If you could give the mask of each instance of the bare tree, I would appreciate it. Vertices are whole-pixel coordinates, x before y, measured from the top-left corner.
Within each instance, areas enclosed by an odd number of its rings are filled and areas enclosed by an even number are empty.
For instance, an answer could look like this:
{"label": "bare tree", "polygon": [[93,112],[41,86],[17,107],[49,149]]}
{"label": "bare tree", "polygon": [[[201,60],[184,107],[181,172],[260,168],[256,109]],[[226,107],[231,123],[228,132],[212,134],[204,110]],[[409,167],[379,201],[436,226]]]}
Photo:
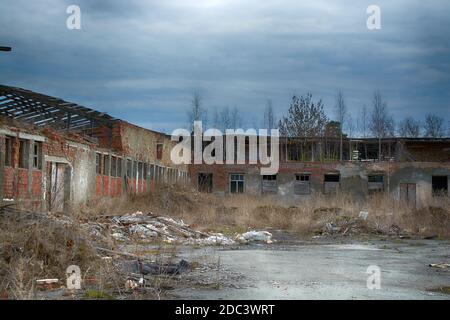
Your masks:
{"label": "bare tree", "polygon": [[379,142],[379,159],[381,159],[381,139],[389,136],[393,136],[395,127],[393,118],[389,114],[387,108],[387,102],[383,100],[382,94],[378,91],[375,91],[372,103],[373,103],[373,111],[372,109],[370,128],[373,135],[378,138]]}
{"label": "bare tree", "polygon": [[368,116],[367,107],[364,105],[361,110],[359,117],[357,121],[357,125],[359,134],[364,138],[368,137],[367,136],[368,124]]}
{"label": "bare tree", "polygon": [[411,117],[406,117],[399,125],[399,132],[400,136],[405,137],[411,137],[415,138],[420,136],[420,126],[421,126],[420,122]]}
{"label": "bare tree", "polygon": [[242,127],[242,122],[240,114],[238,109],[236,106],[232,109],[230,118],[231,122],[231,128],[233,129],[237,129]]}
{"label": "bare tree", "polygon": [[427,137],[436,138],[445,137],[444,119],[434,114],[427,114],[425,118],[425,125],[424,123],[425,135]]}
{"label": "bare tree", "polygon": [[203,122],[203,126],[206,127],[207,123],[207,110],[202,107],[202,100],[201,95],[197,92],[195,92],[192,97],[191,104],[191,108],[189,109],[187,113],[188,119],[188,127],[192,132],[193,128],[193,125],[194,121],[201,121]]}
{"label": "bare tree", "polygon": [[339,89],[336,99],[336,117],[340,127],[340,161],[344,160],[343,159],[343,129],[344,123],[346,119],[347,110],[344,98],[343,92]]}
{"label": "bare tree", "polygon": [[219,113],[217,107],[215,107],[212,116],[212,124],[213,128],[218,129],[219,129],[220,124],[220,120]]}
{"label": "bare tree", "polygon": [[273,105],[271,100],[269,99],[267,102],[266,107],[264,112],[263,125],[262,127],[266,129],[270,132],[271,129],[275,129],[277,126],[276,121],[273,110]]}
{"label": "bare tree", "polygon": [[309,92],[306,96],[293,96],[291,105],[288,111],[288,115],[282,118],[279,122],[280,133],[285,136],[308,137],[322,137],[328,120],[324,110],[322,101],[320,99],[316,104],[312,100],[312,96]]}

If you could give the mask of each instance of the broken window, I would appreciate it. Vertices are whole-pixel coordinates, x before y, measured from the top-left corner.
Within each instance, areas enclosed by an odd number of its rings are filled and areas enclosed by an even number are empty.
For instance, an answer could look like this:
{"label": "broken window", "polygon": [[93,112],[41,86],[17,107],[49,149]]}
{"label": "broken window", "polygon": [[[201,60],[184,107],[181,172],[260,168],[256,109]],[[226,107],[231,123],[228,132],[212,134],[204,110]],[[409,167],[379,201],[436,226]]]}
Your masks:
{"label": "broken window", "polygon": [[152,164],[148,166],[150,167],[149,168],[150,172],[149,171],[150,176],[150,180],[155,180],[155,176],[154,169],[155,166]]}
{"label": "broken window", "polygon": [[127,172],[126,170],[127,177],[131,178],[132,172],[132,160],[128,159],[127,160]]}
{"label": "broken window", "polygon": [[327,194],[331,194],[336,193],[339,187],[340,179],[340,175],[338,174],[325,174],[324,177],[324,193]]}
{"label": "broken window", "polygon": [[40,169],[43,167],[41,166],[42,160],[41,162],[42,154],[42,143],[40,142],[36,142],[35,140],[33,148],[33,168],[41,170]]}
{"label": "broken window", "polygon": [[104,159],[103,164],[103,175],[107,175],[107,176],[109,175],[110,163],[110,159],[109,155],[104,155],[103,158]]}
{"label": "broken window", "polygon": [[155,169],[154,176],[155,181],[159,181],[160,177],[159,166],[157,165],[155,165],[154,171]]}
{"label": "broken window", "polygon": [[384,175],[382,174],[375,174],[371,175],[368,175],[368,191],[369,193],[380,192],[384,190]]}
{"label": "broken window", "polygon": [[244,193],[244,174],[230,174],[230,193]]}
{"label": "broken window", "polygon": [[301,159],[301,147],[299,143],[292,143],[287,146],[288,160],[291,161],[300,161]]}
{"label": "broken window", "polygon": [[148,165],[149,164],[145,163],[143,165],[143,179],[146,180],[147,180],[148,170]]}
{"label": "broken window", "polygon": [[141,180],[143,179],[143,164],[142,162],[138,162],[138,179]]}
{"label": "broken window", "polygon": [[447,196],[448,194],[448,177],[446,176],[432,176],[432,192],[433,196]]}
{"label": "broken window", "polygon": [[299,195],[306,195],[310,194],[310,174],[296,174],[296,179],[294,185],[294,194]]}
{"label": "broken window", "polygon": [[122,175],[122,158],[117,158],[117,164],[116,171],[117,177],[121,177]]}
{"label": "broken window", "polygon": [[137,162],[135,161],[133,161],[133,165],[132,176],[133,179],[137,179]]}
{"label": "broken window", "polygon": [[112,177],[116,177],[117,175],[117,158],[114,156],[112,156],[111,159],[111,169],[110,174]]}
{"label": "broken window", "polygon": [[96,154],[96,172],[97,174],[101,174],[101,154],[97,153]]}
{"label": "broken window", "polygon": [[5,152],[4,165],[7,166],[12,166],[12,145],[12,138],[8,137],[5,137]]}
{"label": "broken window", "polygon": [[208,193],[212,192],[213,184],[213,174],[211,173],[199,173],[198,176],[198,190],[201,192],[208,192]]}
{"label": "broken window", "polygon": [[19,168],[29,169],[28,168],[29,148],[29,141],[20,139],[19,142]]}
{"label": "broken window", "polygon": [[162,159],[163,151],[163,143],[157,143],[156,153],[156,157],[159,161],[160,160]]}
{"label": "broken window", "polygon": [[269,193],[274,194],[278,192],[277,177],[277,175],[263,175],[262,178],[262,193]]}

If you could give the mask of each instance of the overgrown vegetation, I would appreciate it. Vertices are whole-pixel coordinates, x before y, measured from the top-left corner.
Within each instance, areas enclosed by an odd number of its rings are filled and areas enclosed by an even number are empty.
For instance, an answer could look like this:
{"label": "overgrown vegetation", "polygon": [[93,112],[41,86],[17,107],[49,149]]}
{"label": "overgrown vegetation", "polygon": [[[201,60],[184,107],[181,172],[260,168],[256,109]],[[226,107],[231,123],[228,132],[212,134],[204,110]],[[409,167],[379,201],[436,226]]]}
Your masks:
{"label": "overgrown vegetation", "polygon": [[298,232],[302,236],[312,236],[318,227],[339,217],[353,218],[358,216],[361,210],[369,212],[368,222],[382,229],[387,229],[394,225],[412,235],[423,237],[435,236],[441,238],[450,238],[450,201],[448,197],[436,197],[430,198],[425,206],[419,209],[413,209],[383,194],[376,194],[364,200],[359,200],[347,194],[339,194],[335,196],[313,195],[307,198],[281,199],[277,197],[266,196],[239,195],[224,197],[198,192],[189,187],[179,186],[163,186],[149,194],[134,196],[130,199],[98,200],[89,207],[83,210],[83,215],[110,214],[138,211],[147,211],[179,218],[196,228],[221,232],[229,234],[235,230],[239,233],[246,229],[263,229],[268,228],[289,230]]}
{"label": "overgrown vegetation", "polygon": [[[4,298],[26,299],[36,298],[40,289],[36,284],[36,279],[56,278],[65,280],[59,282],[58,286],[65,285],[66,270],[69,265],[78,265],[83,271],[82,277],[83,283],[89,285],[79,299],[108,299],[123,292],[126,279],[110,260],[102,259],[95,247],[98,243],[93,243],[79,224],[100,216],[122,214],[138,211],[149,212],[181,219],[197,230],[219,232],[231,237],[238,233],[242,233],[249,229],[281,229],[295,232],[301,237],[310,238],[327,223],[356,219],[361,211],[368,211],[367,225],[375,226],[377,230],[389,230],[394,227],[413,237],[425,237],[450,238],[450,201],[448,197],[432,197],[424,208],[414,210],[381,194],[375,195],[363,201],[344,194],[333,196],[313,195],[306,199],[291,199],[287,201],[276,197],[243,195],[224,197],[197,192],[188,187],[180,186],[161,186],[149,194],[131,196],[131,198],[97,199],[70,215],[49,218],[44,215],[0,215],[0,296]],[[153,283],[149,283],[148,292],[155,298],[161,297],[167,287],[171,287],[174,279],[159,277]],[[153,257],[166,257],[168,252],[160,249],[160,244],[155,244]],[[101,244],[115,251],[114,241]]]}

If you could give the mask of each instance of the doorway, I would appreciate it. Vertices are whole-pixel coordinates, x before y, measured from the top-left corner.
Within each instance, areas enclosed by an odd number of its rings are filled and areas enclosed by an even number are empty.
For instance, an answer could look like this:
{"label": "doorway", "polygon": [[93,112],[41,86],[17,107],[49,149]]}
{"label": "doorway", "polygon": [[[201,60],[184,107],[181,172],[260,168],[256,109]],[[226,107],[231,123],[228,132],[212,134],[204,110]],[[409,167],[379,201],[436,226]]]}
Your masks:
{"label": "doorway", "polygon": [[67,211],[69,202],[70,194],[70,189],[71,169],[69,165],[65,163],[55,162],[47,162],[46,173],[46,189],[47,207],[49,211],[53,211],[60,212]]}

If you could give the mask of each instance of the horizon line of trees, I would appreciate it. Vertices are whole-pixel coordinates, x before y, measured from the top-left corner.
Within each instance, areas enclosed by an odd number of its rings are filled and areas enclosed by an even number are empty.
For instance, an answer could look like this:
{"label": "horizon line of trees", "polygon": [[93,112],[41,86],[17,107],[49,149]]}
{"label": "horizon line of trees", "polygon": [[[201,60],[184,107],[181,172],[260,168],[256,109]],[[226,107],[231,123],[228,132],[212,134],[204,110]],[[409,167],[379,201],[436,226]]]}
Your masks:
{"label": "horizon line of trees", "polygon": [[[450,126],[446,129],[444,118],[432,113],[427,113],[423,121],[417,120],[410,116],[396,122],[391,114],[386,101],[379,90],[374,91],[371,103],[371,110],[364,105],[357,116],[351,114],[348,110],[343,90],[339,90],[336,96],[335,109],[335,117],[331,118],[326,114],[323,103],[321,99],[314,101],[311,93],[292,97],[287,113],[277,120],[275,116],[272,100],[267,100],[262,119],[255,118],[244,120],[237,106],[232,107],[214,108],[210,118],[208,116],[208,110],[203,107],[202,98],[198,92],[194,93],[191,101],[191,105],[187,113],[188,119],[188,129],[192,130],[193,122],[200,120],[204,123],[204,128],[209,127],[219,129],[223,132],[227,129],[235,129],[242,128],[245,122],[250,123],[253,128],[261,127],[269,130],[279,128],[281,136],[302,137],[340,137],[341,150],[343,137],[359,137],[366,138],[371,137],[380,139],[397,136],[411,138],[427,137],[434,138],[450,137]],[[340,157],[342,160],[342,150]]]}

